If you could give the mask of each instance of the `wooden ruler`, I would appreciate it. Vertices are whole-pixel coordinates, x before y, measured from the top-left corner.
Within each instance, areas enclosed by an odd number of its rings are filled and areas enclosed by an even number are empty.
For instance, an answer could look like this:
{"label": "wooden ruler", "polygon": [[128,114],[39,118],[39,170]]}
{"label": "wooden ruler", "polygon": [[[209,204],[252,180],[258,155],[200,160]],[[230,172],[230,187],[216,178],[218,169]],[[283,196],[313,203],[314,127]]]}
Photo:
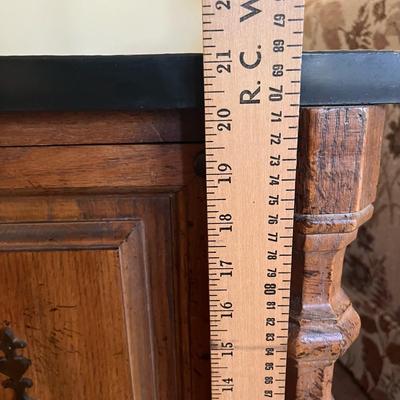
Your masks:
{"label": "wooden ruler", "polygon": [[304,0],[203,0],[204,64],[206,132],[207,188],[211,334],[212,398],[241,400],[284,399],[287,349],[294,202],[304,10]]}

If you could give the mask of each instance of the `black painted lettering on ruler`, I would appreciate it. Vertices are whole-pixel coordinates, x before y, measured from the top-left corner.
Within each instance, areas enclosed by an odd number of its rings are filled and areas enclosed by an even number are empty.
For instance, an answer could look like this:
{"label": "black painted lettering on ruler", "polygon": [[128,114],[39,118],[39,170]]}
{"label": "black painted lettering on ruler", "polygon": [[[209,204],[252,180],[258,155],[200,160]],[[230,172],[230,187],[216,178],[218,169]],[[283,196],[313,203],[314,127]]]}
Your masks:
{"label": "black painted lettering on ruler", "polygon": [[[256,54],[255,61],[251,62],[248,62],[244,59],[247,58],[245,52],[241,52],[240,55],[240,63],[244,68],[249,69],[253,69],[259,66],[261,62],[262,58],[262,53],[259,51],[257,51]],[[261,49],[261,46],[258,46],[258,49]]]}
{"label": "black painted lettering on ruler", "polygon": [[225,10],[230,10],[231,8],[231,1],[229,0],[220,0],[216,1],[216,7],[218,10],[227,9]]}
{"label": "black painted lettering on ruler", "polygon": [[[256,97],[260,94],[261,88],[262,87],[258,86],[255,90],[243,90],[240,94],[240,104],[260,104],[260,99]],[[260,82],[257,82],[257,84],[260,85]]]}
{"label": "black painted lettering on ruler", "polygon": [[[260,104],[260,100],[258,96],[261,91],[261,82],[257,80],[257,85],[256,89],[248,90],[248,89],[241,91],[240,96],[240,104]],[[257,48],[258,50],[254,53],[257,55],[250,58],[255,60],[251,62],[245,61],[250,57],[247,57],[245,52],[240,52],[239,59],[240,63],[242,67],[248,70],[252,70],[258,67],[262,60],[262,56],[261,49],[260,44]]]}
{"label": "black painted lettering on ruler", "polygon": [[240,18],[240,22],[243,22],[249,19],[262,12],[263,11],[253,6],[253,4],[257,3],[260,1],[258,0],[249,0],[240,5],[242,7],[248,11],[248,13],[244,15]]}

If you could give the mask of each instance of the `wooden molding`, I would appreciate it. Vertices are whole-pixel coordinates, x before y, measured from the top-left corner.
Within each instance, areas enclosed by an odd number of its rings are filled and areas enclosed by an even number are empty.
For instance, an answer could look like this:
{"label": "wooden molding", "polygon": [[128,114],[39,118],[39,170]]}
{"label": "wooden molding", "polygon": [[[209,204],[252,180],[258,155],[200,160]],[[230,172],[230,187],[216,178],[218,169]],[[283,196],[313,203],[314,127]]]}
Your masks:
{"label": "wooden molding", "polygon": [[[180,366],[187,363],[190,354],[181,352],[180,343],[189,341],[188,333],[187,310],[179,310],[181,300],[188,308],[186,297],[176,298],[176,294],[172,289],[179,274],[185,274],[184,269],[189,266],[176,267],[175,256],[172,252],[173,234],[171,226],[174,217],[171,208],[174,197],[171,193],[148,193],[122,194],[109,195],[97,194],[0,197],[0,255],[6,258],[41,253],[40,257],[46,258],[45,253],[57,255],[66,251],[72,259],[74,253],[89,254],[100,252],[105,257],[115,257],[119,262],[119,272],[113,269],[104,274],[111,274],[121,286],[110,298],[101,300],[122,308],[124,332],[115,332],[124,337],[128,347],[125,358],[128,363],[133,398],[156,399],[163,395],[173,398],[183,398],[182,392],[190,385],[191,370],[184,371]],[[16,324],[16,328],[32,342],[33,360],[41,353],[37,346],[38,340],[48,340],[40,336],[47,332],[29,330],[24,324],[25,318],[17,311],[20,303],[12,297],[3,311],[2,317]],[[10,279],[10,288],[18,284],[12,280],[23,273],[28,277],[43,276],[44,271],[36,272],[28,265],[19,265],[14,277]],[[43,378],[34,367],[32,378],[39,383],[34,390],[47,390],[39,381]],[[38,278],[34,278],[24,293],[29,299],[36,287]],[[91,283],[83,296],[96,296],[95,285]],[[56,314],[46,310],[46,322],[50,327]],[[82,281],[76,285],[81,288],[88,276],[82,269]],[[56,264],[50,274],[63,274]],[[111,334],[112,326],[102,328]],[[12,294],[4,292],[2,299]],[[31,335],[40,335],[34,340]],[[115,278],[115,274],[120,275],[121,279]],[[77,265],[73,268],[86,267]]]}
{"label": "wooden molding", "polygon": [[[159,398],[156,394],[157,386],[153,362],[154,352],[152,322],[152,303],[151,299],[148,267],[145,257],[143,234],[143,222],[137,219],[115,219],[105,221],[37,222],[14,224],[0,224],[0,251],[39,251],[118,249],[121,263],[121,280],[127,340],[129,348],[130,371],[133,397],[138,398],[148,399]],[[133,383],[142,380],[145,375],[148,384],[138,386]]]}
{"label": "wooden molding", "polygon": [[140,224],[140,221],[128,220],[112,220],[108,221],[86,221],[42,223],[38,222],[17,224],[0,224],[0,251],[19,251],[60,250],[93,249],[118,249],[128,238],[134,228]]}
{"label": "wooden molding", "polygon": [[[140,222],[123,241],[119,247],[119,251],[121,263],[121,281],[125,318],[127,339],[130,357],[131,377],[133,397],[140,399],[155,399],[159,398],[157,380],[156,376],[157,372],[154,362],[154,333],[153,320],[155,316],[152,305],[150,280],[148,268],[149,268],[144,245],[145,240],[143,231],[144,227]],[[138,385],[134,383],[143,382],[143,377],[146,377],[146,384]]]}
{"label": "wooden molding", "polygon": [[167,144],[169,145],[135,145],[85,146],[35,147],[30,148],[6,147],[1,149],[3,164],[0,170],[0,194],[7,195],[11,193],[26,194],[32,193],[89,191],[114,192],[119,190],[124,191],[165,191],[170,192],[177,191],[192,180],[194,175],[194,160],[203,147],[197,144],[189,145]]}

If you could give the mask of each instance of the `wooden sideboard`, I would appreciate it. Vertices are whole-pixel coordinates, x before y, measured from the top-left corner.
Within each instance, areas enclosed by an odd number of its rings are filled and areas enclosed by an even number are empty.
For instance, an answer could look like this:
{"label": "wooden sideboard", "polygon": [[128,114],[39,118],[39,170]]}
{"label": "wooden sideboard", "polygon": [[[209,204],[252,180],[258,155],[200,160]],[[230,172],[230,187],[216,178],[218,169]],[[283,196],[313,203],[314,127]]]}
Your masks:
{"label": "wooden sideboard", "polygon": [[[26,348],[17,350],[33,363],[24,373],[34,384],[26,393],[36,400],[134,399],[139,400],[204,400],[210,398],[210,375],[207,250],[203,114],[194,108],[158,111],[2,112],[0,116],[0,316],[1,324],[27,343]],[[302,107],[297,186],[287,391],[287,400],[331,400],[332,365],[357,336],[360,322],[340,284],[345,247],[356,237],[357,228],[371,216],[379,170],[380,144],[384,122],[384,110],[380,105],[360,106],[348,105]],[[5,364],[11,365],[14,352],[8,360],[0,361],[0,372],[12,377]],[[0,389],[0,400],[11,396],[11,389]],[[14,379],[20,380],[23,374],[14,371]]]}
{"label": "wooden sideboard", "polygon": [[0,290],[1,320],[28,343],[26,353],[33,362],[28,374],[35,384],[30,393],[37,399],[188,399],[191,392],[190,330],[198,325],[205,346],[208,338],[207,324],[190,323],[190,315],[189,283],[207,299],[207,274],[204,179],[195,174],[203,145],[181,143],[184,130],[193,128],[180,126],[180,113],[142,114],[117,113],[20,114],[1,115],[0,184]]}
{"label": "wooden sideboard", "polygon": [[[0,145],[0,298],[2,322],[29,343],[25,353],[33,362],[27,374],[33,381],[32,397],[40,400],[67,399],[194,399],[203,400],[210,397],[208,313],[208,289],[203,145],[201,141],[201,114],[191,111],[152,113],[48,113],[4,114],[0,117],[1,133]],[[329,399],[333,362],[357,335],[359,320],[339,287],[344,247],[355,238],[357,226],[370,216],[378,175],[380,140],[383,127],[383,110],[378,107],[303,108],[299,160],[290,352],[291,360],[288,387],[294,390],[288,399]]]}

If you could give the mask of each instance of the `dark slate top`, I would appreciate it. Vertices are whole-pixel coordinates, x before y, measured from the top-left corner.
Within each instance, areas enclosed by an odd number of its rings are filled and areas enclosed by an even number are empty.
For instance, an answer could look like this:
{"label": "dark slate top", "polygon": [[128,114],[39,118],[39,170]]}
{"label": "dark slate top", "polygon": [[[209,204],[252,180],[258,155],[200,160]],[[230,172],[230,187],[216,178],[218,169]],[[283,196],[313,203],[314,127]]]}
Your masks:
{"label": "dark slate top", "polygon": [[[0,111],[34,111],[122,110],[144,110],[198,108],[203,106],[202,54],[168,54],[164,55],[101,56],[14,56],[0,57]],[[372,104],[400,103],[400,53],[396,52],[315,52],[303,54],[302,84],[301,106],[359,105]]]}

